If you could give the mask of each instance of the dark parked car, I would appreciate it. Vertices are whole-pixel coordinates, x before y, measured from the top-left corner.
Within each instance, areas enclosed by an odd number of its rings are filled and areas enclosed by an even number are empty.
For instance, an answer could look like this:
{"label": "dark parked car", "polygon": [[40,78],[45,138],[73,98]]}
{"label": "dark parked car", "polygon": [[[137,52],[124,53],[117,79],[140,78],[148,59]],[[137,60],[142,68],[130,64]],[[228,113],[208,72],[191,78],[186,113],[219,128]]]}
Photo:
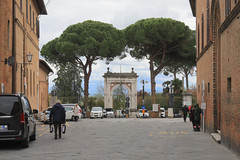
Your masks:
{"label": "dark parked car", "polygon": [[29,145],[29,140],[36,140],[36,121],[34,116],[38,111],[36,110],[32,111],[31,106],[26,96],[21,94],[11,94],[7,95],[0,95],[0,141],[13,141],[20,142],[22,147],[27,148]]}

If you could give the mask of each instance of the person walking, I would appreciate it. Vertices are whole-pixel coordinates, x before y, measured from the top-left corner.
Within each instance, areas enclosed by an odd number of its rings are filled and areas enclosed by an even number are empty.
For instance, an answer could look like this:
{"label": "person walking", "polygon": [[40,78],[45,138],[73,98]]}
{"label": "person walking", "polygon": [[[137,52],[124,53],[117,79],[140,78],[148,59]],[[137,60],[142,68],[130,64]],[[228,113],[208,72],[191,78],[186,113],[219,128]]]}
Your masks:
{"label": "person walking", "polygon": [[192,126],[194,130],[194,105],[192,105],[190,111],[189,109],[189,113],[190,121],[192,122]]}
{"label": "person walking", "polygon": [[82,110],[83,118],[86,118],[86,112],[84,108]]}
{"label": "person walking", "polygon": [[[58,135],[60,139],[61,137],[62,130],[61,125],[65,123],[66,119],[65,120],[66,116],[66,115],[64,107],[59,103],[61,103],[60,100],[57,100],[55,105],[52,108],[50,114],[50,120],[54,125],[54,129],[55,139],[57,139]],[[58,134],[57,135],[57,130],[60,133]]]}
{"label": "person walking", "polygon": [[192,106],[191,104],[188,108],[189,121],[191,121],[191,110]]}
{"label": "person walking", "polygon": [[77,121],[78,121],[79,117],[80,109],[76,103],[73,109],[74,115],[74,120]]}
{"label": "person walking", "polygon": [[185,104],[184,107],[182,109],[184,121],[185,123],[186,121],[188,111],[188,108]]}
{"label": "person walking", "polygon": [[121,114],[122,112],[122,118],[124,118],[124,114],[125,114],[124,110],[122,108]]}
{"label": "person walking", "polygon": [[201,108],[199,108],[199,104],[197,104],[199,103],[195,104],[194,109],[194,131],[200,131],[200,123],[201,115],[200,117],[201,112]]}

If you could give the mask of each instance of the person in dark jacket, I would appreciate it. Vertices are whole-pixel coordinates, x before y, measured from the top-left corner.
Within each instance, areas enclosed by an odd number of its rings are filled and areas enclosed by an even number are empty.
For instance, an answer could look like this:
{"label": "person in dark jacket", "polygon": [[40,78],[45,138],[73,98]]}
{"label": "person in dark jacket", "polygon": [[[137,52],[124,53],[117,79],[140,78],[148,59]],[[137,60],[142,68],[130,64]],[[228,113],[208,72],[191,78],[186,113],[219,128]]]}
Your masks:
{"label": "person in dark jacket", "polygon": [[200,131],[200,123],[201,115],[200,117],[201,111],[201,107],[200,109],[198,104],[195,104],[194,109],[194,131]]}
{"label": "person in dark jacket", "polygon": [[184,121],[185,123],[186,121],[188,111],[188,108],[185,104],[184,107],[182,109]]}
{"label": "person in dark jacket", "polygon": [[193,129],[194,127],[194,105],[192,105],[190,110],[189,111],[190,120],[192,123]]}
{"label": "person in dark jacket", "polygon": [[65,124],[66,119],[65,119],[66,117],[65,110],[63,106],[61,105],[59,100],[57,100],[55,105],[52,108],[50,114],[50,119],[51,121],[54,125],[54,129],[55,139],[57,139],[57,129],[59,132],[59,138],[61,138],[62,129],[61,126],[64,122]]}

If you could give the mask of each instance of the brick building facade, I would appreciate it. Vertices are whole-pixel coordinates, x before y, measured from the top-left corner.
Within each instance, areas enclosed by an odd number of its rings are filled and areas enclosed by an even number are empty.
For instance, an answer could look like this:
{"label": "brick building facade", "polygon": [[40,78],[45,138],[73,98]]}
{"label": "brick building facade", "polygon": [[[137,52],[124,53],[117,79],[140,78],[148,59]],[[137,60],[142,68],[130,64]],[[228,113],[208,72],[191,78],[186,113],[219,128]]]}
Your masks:
{"label": "brick building facade", "polygon": [[197,48],[196,52],[197,72],[197,100],[200,105],[202,100],[206,103],[205,118],[205,130],[210,133],[219,130],[221,131],[221,143],[230,149],[240,154],[240,86],[240,64],[239,60],[240,56],[240,0],[203,0],[199,1],[193,0],[189,0],[193,14],[196,18],[196,40]]}
{"label": "brick building facade", "polygon": [[[39,109],[39,16],[47,14],[45,5],[43,0],[0,0],[0,57],[1,61],[0,66],[0,82],[1,92],[8,93],[25,93],[29,99],[33,109]],[[28,63],[27,56],[32,54],[32,59],[31,63]]]}
{"label": "brick building facade", "polygon": [[0,3],[0,61],[1,59],[0,66],[0,84],[1,92],[11,93],[12,89],[12,68],[5,64],[5,59],[11,56],[12,54],[12,24],[12,2],[8,0],[1,0]]}
{"label": "brick building facade", "polygon": [[45,110],[49,107],[48,96],[49,81],[48,83],[49,76],[49,73],[52,73],[53,75],[53,71],[45,61],[40,59],[39,62],[39,111],[41,111]]}

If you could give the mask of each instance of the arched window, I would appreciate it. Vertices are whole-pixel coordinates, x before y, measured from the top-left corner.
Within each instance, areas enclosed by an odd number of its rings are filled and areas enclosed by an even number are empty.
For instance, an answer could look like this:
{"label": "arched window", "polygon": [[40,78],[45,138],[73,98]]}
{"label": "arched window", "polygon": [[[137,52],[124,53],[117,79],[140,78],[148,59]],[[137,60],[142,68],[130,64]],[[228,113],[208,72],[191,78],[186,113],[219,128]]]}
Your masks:
{"label": "arched window", "polygon": [[30,4],[30,26],[32,26],[32,9]]}
{"label": "arched window", "polygon": [[210,34],[209,31],[210,33],[209,25],[210,27],[209,23],[210,9],[209,4],[209,0],[207,0],[207,42],[209,42],[210,38]]}
{"label": "arched window", "polygon": [[231,10],[231,0],[225,0],[225,17],[226,19],[229,14],[230,14]]}
{"label": "arched window", "polygon": [[26,18],[28,21],[28,0],[26,0]]}
{"label": "arched window", "polygon": [[197,48],[198,52],[197,53],[199,57],[200,51],[200,30],[199,25],[198,23],[197,34]]}
{"label": "arched window", "polygon": [[30,96],[32,96],[32,70],[30,70]]}
{"label": "arched window", "polygon": [[7,46],[9,50],[10,47],[10,21],[8,20],[7,33]]}
{"label": "arched window", "polygon": [[22,11],[22,0],[20,0],[20,8]]}
{"label": "arched window", "polygon": [[204,47],[204,16],[202,12],[202,50]]}

